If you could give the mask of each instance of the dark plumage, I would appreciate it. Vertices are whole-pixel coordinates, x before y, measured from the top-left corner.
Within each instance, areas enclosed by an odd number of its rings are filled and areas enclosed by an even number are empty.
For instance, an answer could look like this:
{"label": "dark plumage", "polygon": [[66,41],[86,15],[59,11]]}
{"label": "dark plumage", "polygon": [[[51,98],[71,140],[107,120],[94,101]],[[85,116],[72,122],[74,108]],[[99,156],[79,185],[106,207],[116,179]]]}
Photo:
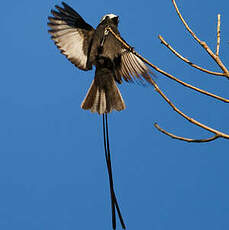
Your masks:
{"label": "dark plumage", "polygon": [[49,20],[48,25],[51,29],[49,31],[53,40],[62,53],[77,67],[83,70],[91,70],[93,65],[96,66],[95,77],[85,98],[81,106],[84,109],[99,113],[100,114],[109,113],[113,110],[121,111],[121,110],[125,109],[125,104],[118,88],[117,87],[116,82],[121,84],[123,79],[128,82],[133,81],[135,77],[139,79],[143,78],[150,82],[149,70],[141,60],[135,55],[126,49],[111,33],[105,34],[106,27],[109,26],[116,34],[120,36],[118,29],[119,17],[113,14],[108,14],[103,17],[96,29],[95,29],[87,23],[84,20],[78,13],[65,3],[63,2],[63,7],[56,6],[57,11],[53,9],[51,12],[53,16],[48,18]]}

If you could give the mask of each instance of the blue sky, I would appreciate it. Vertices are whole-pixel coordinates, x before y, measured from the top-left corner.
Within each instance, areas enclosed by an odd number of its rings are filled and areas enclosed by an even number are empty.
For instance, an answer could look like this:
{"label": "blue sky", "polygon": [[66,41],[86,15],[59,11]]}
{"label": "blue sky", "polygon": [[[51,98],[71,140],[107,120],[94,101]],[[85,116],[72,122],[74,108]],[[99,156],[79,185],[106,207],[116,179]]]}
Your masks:
{"label": "blue sky", "polygon": [[[111,221],[109,187],[103,150],[102,123],[100,116],[81,110],[80,105],[94,76],[94,71],[84,72],[77,69],[58,51],[47,32],[47,18],[51,9],[60,1],[34,1],[22,0],[13,2],[7,1],[1,2],[1,35],[0,102],[1,106],[0,121],[0,229],[9,230],[19,229],[32,230],[111,229]],[[221,139],[205,144],[192,144],[173,140],[157,131],[152,125],[155,121],[169,131],[192,138],[210,137],[208,133],[192,125],[178,116],[172,110],[152,88],[125,83],[120,88],[128,109],[122,112],[115,112],[110,115],[110,140],[116,191],[123,215],[128,229],[163,230],[202,230],[229,229],[229,166],[229,141]],[[114,13],[120,16],[120,31],[124,39],[146,58],[156,65],[189,83],[228,98],[229,83],[227,79],[207,75],[191,68],[172,55],[166,48],[161,45],[157,37],[159,33],[175,48],[192,61],[212,70],[219,71],[218,67],[194,41],[184,28],[177,16],[170,0],[154,1],[80,1],[66,1],[94,27],[105,13]],[[218,12],[222,14],[222,23],[220,56],[225,64],[229,65],[229,30],[228,1],[207,1],[191,0],[178,5],[193,30],[215,50],[216,38],[216,20]],[[156,72],[157,83],[177,106],[192,117],[222,131],[229,133],[227,104],[217,101],[184,88]]]}

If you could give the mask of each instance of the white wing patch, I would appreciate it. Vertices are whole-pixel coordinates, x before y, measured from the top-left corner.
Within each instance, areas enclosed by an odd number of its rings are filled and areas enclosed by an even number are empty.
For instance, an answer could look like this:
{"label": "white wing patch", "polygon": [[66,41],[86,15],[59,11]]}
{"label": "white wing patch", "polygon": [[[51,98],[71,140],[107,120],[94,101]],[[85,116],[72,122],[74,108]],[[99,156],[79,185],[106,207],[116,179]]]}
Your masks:
{"label": "white wing patch", "polygon": [[58,11],[51,10],[53,17],[48,17],[49,20],[48,25],[51,29],[49,32],[52,36],[52,38],[59,49],[60,49],[61,53],[65,55],[75,66],[83,70],[87,70],[92,69],[92,64],[88,60],[88,54],[93,37],[94,33],[94,28],[87,24],[81,16],[69,6],[66,3],[62,2],[63,7],[55,6]]}
{"label": "white wing patch", "polygon": [[74,64],[78,67],[82,69],[86,69],[87,65],[87,56],[83,51],[84,36],[75,29],[67,29],[69,30],[63,29],[65,30],[60,30],[57,32],[53,32],[57,34],[55,35],[54,33],[52,38],[55,42],[58,47],[65,56]]}
{"label": "white wing patch", "polygon": [[138,80],[142,80],[143,77],[146,81],[147,81],[152,84],[150,74],[149,76],[150,71],[143,61],[134,54],[124,49],[123,48],[123,52],[121,56],[121,64],[120,73],[123,77],[125,81],[130,82],[128,81],[133,81],[136,77]]}

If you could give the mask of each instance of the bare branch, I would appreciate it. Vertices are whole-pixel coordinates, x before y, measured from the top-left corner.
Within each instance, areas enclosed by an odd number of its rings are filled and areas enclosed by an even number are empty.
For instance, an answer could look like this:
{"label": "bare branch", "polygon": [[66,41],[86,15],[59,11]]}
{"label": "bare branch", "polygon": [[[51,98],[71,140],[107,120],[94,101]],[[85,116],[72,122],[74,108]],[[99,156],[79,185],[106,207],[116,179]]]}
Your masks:
{"label": "bare branch", "polygon": [[170,50],[179,58],[191,66],[199,70],[207,73],[213,75],[221,76],[225,76],[225,73],[214,72],[203,68],[191,62],[191,61],[184,57],[169,45],[160,34],[158,37],[163,45],[164,45]]}
{"label": "bare branch", "polygon": [[171,137],[171,138],[180,140],[188,142],[203,143],[209,142],[214,140],[220,137],[221,136],[215,135],[209,138],[205,139],[192,139],[179,136],[173,134],[163,129],[156,123],[154,123],[154,125],[158,130],[166,135]]}
{"label": "bare branch", "polygon": [[181,84],[186,87],[190,88],[201,93],[214,98],[218,100],[220,100],[226,103],[229,103],[229,99],[224,98],[216,95],[209,92],[193,86],[180,80],[172,75],[164,71],[155,65],[154,65],[151,63],[146,59],[139,54],[134,50],[121,38],[113,32],[111,28],[108,27],[107,29],[112,33],[114,37],[122,43],[125,47],[125,48],[129,50],[137,56],[144,62],[146,63],[154,69],[162,74],[175,81]]}
{"label": "bare branch", "polygon": [[217,43],[216,52],[216,56],[219,56],[220,40],[220,24],[221,20],[220,22],[221,15],[219,13],[218,15],[217,30]]}
{"label": "bare branch", "polygon": [[[202,128],[210,132],[215,134],[215,136],[209,139],[201,139],[206,141],[201,142],[205,142],[213,140],[220,137],[222,138],[229,139],[229,135],[225,133],[219,131],[201,123],[194,119],[188,116],[176,107],[160,89],[154,80],[151,77],[151,82],[155,89],[162,97],[173,109],[176,112],[184,118],[193,124]],[[141,59],[144,62],[149,65],[157,71],[163,74],[185,86],[195,90],[204,94],[215,98],[219,100],[221,100],[228,103],[228,99],[225,99],[213,94],[190,85],[182,81],[167,73],[160,69],[156,66],[151,63],[146,59],[139,54],[131,47],[120,37],[114,33],[110,27],[106,28],[106,29],[110,31],[116,39],[122,43],[124,47]],[[178,139],[186,141],[189,139],[180,137],[176,139]],[[173,138],[175,138],[175,135],[171,134],[169,134],[169,136],[173,135]],[[192,142],[197,142],[194,138]],[[166,131],[162,132],[165,133],[169,133]]]}
{"label": "bare branch", "polygon": [[186,22],[183,18],[176,4],[175,0],[172,0],[172,2],[178,15],[185,27],[196,41],[200,44],[213,59],[219,66],[225,74],[226,77],[229,78],[229,72],[222,62],[220,58],[212,52],[212,51],[205,42],[200,40],[190,28]]}
{"label": "bare branch", "polygon": [[152,84],[153,84],[156,90],[163,98],[173,109],[176,112],[190,122],[204,129],[217,135],[218,136],[228,139],[229,139],[229,135],[214,129],[201,123],[194,119],[188,116],[176,107],[166,96],[160,89],[156,83],[152,80]]}
{"label": "bare branch", "polygon": [[198,92],[214,98],[224,102],[227,103],[229,103],[229,99],[224,98],[220,96],[213,94],[209,92],[193,86],[190,84],[184,82],[170,74],[162,70],[156,66],[146,60],[147,59],[141,58],[141,57],[138,53],[137,55],[138,57],[142,59],[140,60],[144,61],[153,68],[157,71],[171,79],[186,87],[187,87]]}

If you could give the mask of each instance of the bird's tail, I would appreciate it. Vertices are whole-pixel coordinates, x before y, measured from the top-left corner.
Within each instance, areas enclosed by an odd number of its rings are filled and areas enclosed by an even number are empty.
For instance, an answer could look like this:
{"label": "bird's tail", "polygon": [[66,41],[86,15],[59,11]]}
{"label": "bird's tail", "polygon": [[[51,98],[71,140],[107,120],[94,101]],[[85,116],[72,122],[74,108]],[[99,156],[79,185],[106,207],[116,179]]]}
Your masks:
{"label": "bird's tail", "polygon": [[113,110],[115,110],[120,111],[125,109],[125,104],[120,92],[117,86],[116,85],[114,78],[113,73],[110,69],[106,68],[96,68],[95,77],[88,91],[86,96],[81,105],[81,108],[86,110],[90,110],[92,112],[96,112],[99,114],[109,113]]}

